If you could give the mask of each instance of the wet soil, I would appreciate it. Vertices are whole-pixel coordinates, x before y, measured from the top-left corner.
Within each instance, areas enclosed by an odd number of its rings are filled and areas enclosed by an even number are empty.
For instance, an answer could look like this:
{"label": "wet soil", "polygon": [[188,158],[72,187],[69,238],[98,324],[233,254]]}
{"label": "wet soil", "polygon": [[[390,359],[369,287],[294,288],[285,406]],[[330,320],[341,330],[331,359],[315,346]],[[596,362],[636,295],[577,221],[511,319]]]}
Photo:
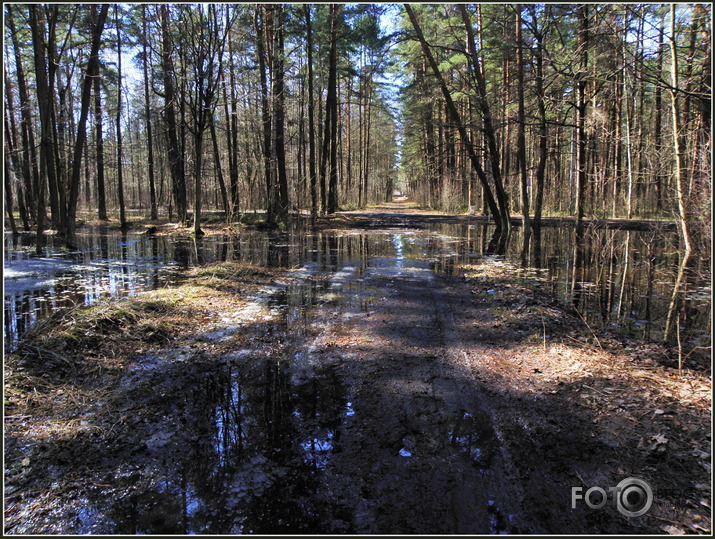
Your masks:
{"label": "wet soil", "polygon": [[[393,201],[377,204],[367,209],[342,212],[340,216],[343,220],[356,226],[367,227],[402,226],[423,227],[430,224],[449,223],[469,223],[494,221],[490,216],[467,214],[446,214],[442,212],[422,209],[416,204],[405,197],[396,197]],[[637,230],[644,231],[649,230],[672,231],[677,230],[677,223],[672,220],[603,218],[605,219],[584,219],[584,225],[588,227],[627,230]],[[543,227],[570,225],[575,227],[576,219],[571,217],[541,217],[541,223]],[[510,217],[512,225],[522,226],[523,218],[517,214]]]}
{"label": "wet soil", "polygon": [[[596,334],[542,290],[540,283],[497,258],[481,257],[468,266],[450,267],[414,248],[429,233],[398,228],[373,232],[394,245],[394,257],[366,256],[335,265],[307,263],[300,267],[267,269],[226,262],[189,271],[183,285],[81,310],[60,313],[24,341],[5,361],[5,533],[182,534],[186,533],[443,534],[472,533],[709,533],[711,526],[711,381],[709,372],[671,368],[674,351],[660,345]],[[653,488],[653,507],[641,517],[625,517],[611,500],[598,510],[572,501],[572,487],[608,489],[628,477],[642,477]]]}

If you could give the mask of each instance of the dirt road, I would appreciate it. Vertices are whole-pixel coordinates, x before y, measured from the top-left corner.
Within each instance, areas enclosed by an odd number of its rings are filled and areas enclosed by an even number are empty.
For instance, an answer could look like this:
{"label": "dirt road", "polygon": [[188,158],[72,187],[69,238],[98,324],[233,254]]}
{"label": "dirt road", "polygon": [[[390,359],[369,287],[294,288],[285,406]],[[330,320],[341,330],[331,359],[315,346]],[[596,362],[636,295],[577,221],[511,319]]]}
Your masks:
{"label": "dirt road", "polygon": [[[314,262],[290,269],[238,274],[227,264],[203,270],[202,292],[174,291],[181,301],[150,293],[140,296],[142,314],[153,308],[155,323],[129,316],[121,328],[92,326],[106,340],[62,349],[73,369],[62,374],[44,372],[30,346],[8,359],[13,400],[6,423],[6,533],[387,533],[412,534],[500,533],[702,533],[710,529],[709,436],[710,382],[705,374],[690,371],[681,376],[647,358],[666,352],[646,342],[625,350],[622,343],[594,339],[579,319],[563,310],[533,282],[497,259],[487,257],[445,273],[427,247],[437,241],[431,233],[390,229],[372,233],[372,241],[386,243],[390,257],[363,251],[330,264]],[[644,516],[625,517],[612,500],[595,510],[579,499],[573,508],[571,488],[611,487],[631,476],[645,479],[655,491],[652,507]],[[112,332],[122,331],[121,345],[110,346]],[[90,355],[100,371],[84,368]],[[50,345],[40,339],[34,345],[39,351]]]}

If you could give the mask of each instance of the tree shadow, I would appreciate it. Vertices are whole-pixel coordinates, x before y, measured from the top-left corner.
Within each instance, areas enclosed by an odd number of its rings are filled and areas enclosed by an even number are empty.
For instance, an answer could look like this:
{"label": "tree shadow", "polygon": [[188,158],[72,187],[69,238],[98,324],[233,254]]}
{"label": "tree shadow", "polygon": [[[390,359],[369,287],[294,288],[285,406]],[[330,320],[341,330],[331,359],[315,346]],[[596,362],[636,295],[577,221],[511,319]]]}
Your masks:
{"label": "tree shadow", "polygon": [[[277,319],[253,323],[229,334],[207,331],[194,335],[195,349],[171,346],[137,356],[132,369],[117,373],[118,382],[85,420],[85,427],[66,436],[38,433],[33,445],[6,432],[6,460],[11,468],[27,455],[31,464],[20,489],[6,499],[8,532],[121,533],[651,533],[660,531],[660,518],[677,518],[666,511],[669,504],[684,513],[685,500],[675,497],[658,497],[649,515],[628,520],[610,504],[598,511],[572,502],[572,487],[613,486],[629,475],[643,476],[658,492],[666,488],[695,488],[699,469],[696,458],[677,451],[661,453],[639,445],[643,433],[661,434],[682,445],[693,437],[685,430],[703,413],[659,395],[643,396],[624,379],[597,374],[550,384],[538,382],[548,371],[548,362],[517,384],[513,358],[526,343],[564,340],[579,321],[556,308],[546,296],[525,297],[516,282],[491,278],[468,290],[458,277],[434,277],[429,264],[379,261],[380,245],[359,239],[320,238],[312,262],[332,275],[331,280],[284,287],[272,300],[283,309]],[[269,252],[270,264],[286,268],[304,260],[278,245]],[[606,390],[648,409],[648,418],[606,396]],[[17,513],[43,495],[43,507],[25,519]],[[335,276],[356,256],[359,260],[342,281]],[[603,408],[579,404],[583,394]],[[673,413],[650,415],[653,405]],[[313,339],[316,325],[326,339]],[[356,251],[346,256],[346,245]]]}

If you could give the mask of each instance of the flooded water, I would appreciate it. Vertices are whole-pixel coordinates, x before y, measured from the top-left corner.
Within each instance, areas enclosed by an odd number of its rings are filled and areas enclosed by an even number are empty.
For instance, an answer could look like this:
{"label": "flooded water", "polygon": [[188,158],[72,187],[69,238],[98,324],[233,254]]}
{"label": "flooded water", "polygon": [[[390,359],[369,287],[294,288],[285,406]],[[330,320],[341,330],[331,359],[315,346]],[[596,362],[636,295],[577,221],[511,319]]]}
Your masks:
{"label": "flooded water", "polygon": [[[346,478],[336,475],[335,457],[356,451],[354,438],[347,449],[342,444],[364,426],[367,403],[355,406],[350,392],[357,390],[334,367],[344,359],[323,356],[315,335],[330,334],[331,313],[341,320],[369,320],[373,304],[392,294],[398,283],[413,283],[416,294],[440,272],[451,272],[459,241],[445,234],[402,231],[368,233],[318,234],[300,239],[248,234],[228,244],[224,238],[204,240],[200,257],[203,261],[237,259],[287,268],[290,279],[278,280],[251,298],[245,312],[263,312],[244,332],[253,336],[246,345],[208,362],[188,350],[173,351],[167,346],[161,358],[148,355],[138,359],[124,382],[121,407],[152,410],[152,416],[132,427],[133,434],[145,441],[120,468],[97,481],[101,486],[79,501],[74,527],[77,533],[175,534],[356,533],[365,531],[344,498]],[[437,427],[441,444],[486,470],[497,442],[488,417],[480,412],[461,412],[453,429],[451,417]],[[385,440],[397,437],[398,446],[386,450],[409,467],[415,458],[424,458],[413,435],[401,433],[400,427],[387,422],[365,442],[382,448]],[[200,342],[220,342],[232,332],[230,324],[218,330],[212,327],[196,337]],[[498,510],[493,501],[485,510],[494,531],[510,530],[508,523],[497,523]],[[433,347],[429,334],[414,335],[415,342]],[[405,316],[423,317],[423,311]]]}
{"label": "flooded water", "polygon": [[[135,456],[125,469],[112,475],[111,485],[123,493],[119,500],[113,491],[101,488],[82,505],[87,517],[79,516],[78,533],[171,534],[310,532],[317,530],[327,508],[316,496],[317,478],[335,449],[337,429],[349,414],[349,406],[342,386],[331,371],[316,372],[310,381],[299,383],[291,379],[286,361],[253,357],[251,362],[228,362],[219,368],[184,366],[185,374],[200,382],[185,398],[172,405],[171,418],[182,423],[181,429],[164,417],[153,424],[143,453]],[[145,375],[144,384],[149,383],[160,392],[168,388],[165,371]],[[154,400],[142,404],[158,405]]]}
{"label": "flooded water", "polygon": [[[33,253],[33,236],[5,237],[4,272],[4,334],[6,350],[38,320],[61,308],[93,303],[105,297],[135,294],[142,290],[172,285],[183,268],[216,261],[239,260],[274,267],[299,268],[308,265],[329,266],[343,272],[350,272],[368,256],[391,260],[397,270],[409,260],[429,261],[434,271],[451,273],[457,263],[468,263],[486,251],[491,228],[481,224],[432,224],[427,231],[401,230],[393,234],[365,232],[306,234],[296,232],[280,235],[251,231],[234,238],[211,236],[203,239],[163,237],[96,230],[79,236],[80,249],[69,254],[50,235],[45,255],[39,258]],[[587,232],[584,265],[573,274],[573,229],[569,227],[547,227],[542,229],[542,253],[540,267],[523,273],[542,278],[545,285],[564,302],[572,301],[575,289],[579,292],[577,306],[590,325],[616,327],[646,339],[657,339],[662,336],[678,265],[677,234],[673,232],[594,229]],[[710,341],[711,301],[708,261],[703,261],[699,279],[692,279],[681,310],[681,327],[690,344],[706,346]],[[521,248],[520,228],[516,228],[504,258],[518,262]]]}
{"label": "flooded water", "polygon": [[[235,237],[176,238],[98,231],[80,236],[81,250],[67,254],[50,241],[44,257],[32,255],[32,246],[5,239],[5,340],[11,344],[38,320],[61,308],[175,284],[182,269],[215,261],[239,260],[261,266],[286,268],[288,274],[246,301],[245,317],[206,328],[195,340],[209,345],[221,343],[241,331],[248,336],[231,351],[210,357],[187,346],[140,354],[108,401],[91,404],[117,411],[117,441],[108,436],[107,454],[93,457],[89,486],[62,508],[64,532],[102,534],[367,533],[399,529],[432,532],[479,530],[494,533],[518,533],[519,509],[511,506],[509,491],[495,479],[503,465],[499,437],[489,416],[476,401],[470,405],[442,396],[454,394],[455,374],[433,359],[449,343],[444,329],[428,326],[439,310],[438,274],[453,275],[459,266],[482,259],[490,231],[482,225],[438,224],[420,230],[396,229],[311,233],[298,231],[276,234],[250,230]],[[640,336],[657,338],[666,316],[678,263],[673,237],[653,232],[590,231],[584,268],[577,270],[581,309],[591,322],[622,327]],[[543,229],[543,269],[515,271],[513,279],[529,279],[568,302],[573,288],[573,253],[560,247],[571,245],[572,229]],[[709,289],[702,287],[686,300],[689,340],[709,340]],[[369,339],[385,338],[391,348],[353,352],[345,345],[334,348],[347,357],[332,357],[330,320],[352,327],[351,344],[359,347],[362,327]],[[433,500],[419,488],[429,480],[452,489],[461,481],[470,488],[469,499]],[[408,523],[381,514],[380,500],[410,516]],[[384,478],[362,492],[354,486],[359,475]],[[518,260],[520,247],[517,233],[503,261]],[[71,458],[82,458],[93,450],[78,439]],[[387,336],[379,332],[388,325],[389,305],[399,306]],[[441,522],[449,504],[455,515],[454,522]],[[32,523],[14,528],[13,533],[33,532]],[[82,423],[96,421],[90,406]],[[381,300],[392,295],[400,299],[393,304]],[[374,462],[354,457],[367,454]]]}

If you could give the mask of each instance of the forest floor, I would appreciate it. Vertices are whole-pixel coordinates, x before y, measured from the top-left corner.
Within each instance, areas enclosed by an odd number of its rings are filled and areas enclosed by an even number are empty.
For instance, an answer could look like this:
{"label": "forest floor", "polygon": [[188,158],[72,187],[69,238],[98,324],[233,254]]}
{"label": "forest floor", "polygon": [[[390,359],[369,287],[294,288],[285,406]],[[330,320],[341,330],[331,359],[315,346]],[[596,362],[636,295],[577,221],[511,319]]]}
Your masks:
{"label": "forest floor", "polygon": [[[419,204],[405,197],[395,197],[393,201],[370,205],[365,209],[340,211],[332,216],[320,216],[312,223],[308,210],[303,210],[298,214],[301,221],[313,230],[353,228],[364,228],[371,229],[389,227],[399,227],[422,228],[437,223],[454,223],[490,221],[490,216],[447,213],[443,211],[422,208]],[[226,222],[224,211],[204,211],[202,215],[202,230],[206,235],[227,234],[237,233],[246,228],[264,228],[265,212],[261,211],[244,212],[236,222]],[[130,210],[128,214],[129,230],[133,232],[144,232],[161,236],[190,234],[193,229],[190,211],[186,223],[179,223],[164,216],[156,220],[145,218],[143,210]],[[677,222],[671,219],[626,218],[612,218],[592,219],[588,218],[583,221],[588,225],[606,228],[619,228],[635,230],[677,230]],[[95,213],[79,212],[78,228],[91,226],[96,227],[119,228],[118,219],[102,221],[97,219]],[[542,226],[558,226],[575,222],[575,218],[559,216],[542,216]],[[521,215],[511,215],[512,224],[520,226],[522,222]],[[49,230],[46,234],[51,234],[55,231]]]}
{"label": "forest floor", "polygon": [[[449,275],[435,273],[420,261],[377,261],[365,268],[348,267],[332,274],[289,268],[262,268],[229,261],[190,269],[180,285],[56,314],[36,328],[5,360],[5,532],[14,534],[99,533],[299,533],[446,534],[469,533],[711,533],[711,371],[705,366],[677,371],[677,351],[661,345],[596,332],[508,263],[485,256]],[[572,498],[573,488],[614,487],[629,476],[644,479],[653,490],[652,508],[640,517],[625,517],[611,498],[598,510]],[[384,221],[349,211],[324,227],[389,226],[391,214],[417,211],[403,203],[362,213],[384,212]]]}

